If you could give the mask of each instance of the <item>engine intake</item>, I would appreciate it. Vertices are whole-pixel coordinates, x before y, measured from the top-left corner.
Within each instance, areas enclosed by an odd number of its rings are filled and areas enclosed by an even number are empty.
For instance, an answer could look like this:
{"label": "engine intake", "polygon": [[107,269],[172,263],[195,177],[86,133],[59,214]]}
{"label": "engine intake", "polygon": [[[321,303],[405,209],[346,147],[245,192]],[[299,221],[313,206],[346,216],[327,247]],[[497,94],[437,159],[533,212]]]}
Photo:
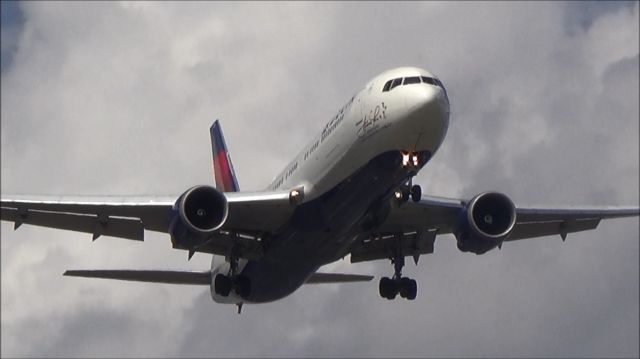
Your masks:
{"label": "engine intake", "polygon": [[516,222],[516,215],[515,206],[509,197],[501,193],[495,192],[485,192],[475,196],[468,204],[461,219],[456,235],[458,242],[458,248],[461,250],[481,254],[499,245],[512,231]]}
{"label": "engine intake", "polygon": [[174,244],[182,247],[191,248],[206,243],[214,232],[223,226],[226,220],[228,213],[228,204],[225,196],[213,187],[210,186],[200,185],[191,188],[179,197],[173,208],[174,215],[171,222],[170,231]]}

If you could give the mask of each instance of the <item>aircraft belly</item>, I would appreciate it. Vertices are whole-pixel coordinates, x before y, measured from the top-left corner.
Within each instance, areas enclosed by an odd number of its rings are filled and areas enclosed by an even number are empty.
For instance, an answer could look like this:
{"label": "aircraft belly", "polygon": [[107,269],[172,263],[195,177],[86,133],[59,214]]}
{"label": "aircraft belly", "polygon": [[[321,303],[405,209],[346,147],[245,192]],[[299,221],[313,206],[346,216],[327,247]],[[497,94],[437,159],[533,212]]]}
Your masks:
{"label": "aircraft belly", "polygon": [[307,278],[321,266],[344,257],[356,235],[363,230],[361,226],[368,214],[388,202],[395,188],[407,180],[408,176],[406,169],[401,166],[401,155],[396,151],[390,151],[377,156],[360,169],[321,196],[298,206],[289,222],[273,235],[263,239],[265,246],[265,256],[257,261],[250,261],[241,272],[251,279],[251,296],[245,299],[251,302],[266,302],[276,300],[291,294],[305,282]]}

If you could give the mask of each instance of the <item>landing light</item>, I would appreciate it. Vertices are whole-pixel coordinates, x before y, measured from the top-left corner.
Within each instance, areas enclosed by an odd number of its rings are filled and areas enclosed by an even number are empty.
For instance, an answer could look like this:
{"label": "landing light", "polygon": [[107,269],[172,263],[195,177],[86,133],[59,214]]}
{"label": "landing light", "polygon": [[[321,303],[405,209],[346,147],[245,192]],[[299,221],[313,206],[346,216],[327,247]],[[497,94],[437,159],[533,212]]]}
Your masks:
{"label": "landing light", "polygon": [[403,153],[402,156],[402,162],[403,166],[407,166],[408,165],[410,160],[410,156],[409,153]]}
{"label": "landing light", "polygon": [[290,204],[292,205],[296,205],[302,202],[304,198],[304,188],[301,186],[294,189],[293,189],[289,192],[289,196]]}
{"label": "landing light", "polygon": [[418,157],[417,155],[413,155],[412,158],[414,166],[418,166]]}
{"label": "landing light", "polygon": [[402,193],[399,191],[395,191],[395,195],[396,199],[398,199],[402,198]]}

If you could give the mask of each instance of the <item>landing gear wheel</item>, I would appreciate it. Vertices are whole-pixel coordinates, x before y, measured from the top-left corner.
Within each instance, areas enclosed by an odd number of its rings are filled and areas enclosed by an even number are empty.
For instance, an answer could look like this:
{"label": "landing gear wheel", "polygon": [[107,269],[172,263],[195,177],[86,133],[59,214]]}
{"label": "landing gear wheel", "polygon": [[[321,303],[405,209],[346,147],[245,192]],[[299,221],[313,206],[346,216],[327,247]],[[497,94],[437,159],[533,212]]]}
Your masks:
{"label": "landing gear wheel", "polygon": [[248,277],[241,275],[235,279],[235,290],[238,295],[243,298],[245,298],[249,297],[251,288],[250,281]]}
{"label": "landing gear wheel", "polygon": [[410,300],[414,300],[416,298],[417,294],[417,282],[413,279],[409,279],[406,286],[405,290],[407,295],[406,294],[406,299]]}
{"label": "landing gear wheel", "polygon": [[422,191],[420,186],[418,185],[413,185],[411,188],[410,192],[411,198],[413,201],[414,202],[419,202],[422,196]]}
{"label": "landing gear wheel", "polygon": [[403,188],[401,192],[402,196],[401,197],[401,202],[403,203],[408,202],[409,199],[411,194],[409,188]]}
{"label": "landing gear wheel", "polygon": [[398,285],[399,289],[399,293],[402,298],[408,298],[409,292],[409,288],[411,280],[412,279],[405,277],[403,277],[399,280]]}
{"label": "landing gear wheel", "polygon": [[398,293],[398,286],[394,280],[387,277],[380,278],[379,287],[379,292],[380,296],[389,300],[395,299],[395,298]]}
{"label": "landing gear wheel", "polygon": [[227,276],[222,274],[217,274],[215,278],[214,287],[216,293],[224,297],[226,297],[230,294],[232,285],[231,279]]}

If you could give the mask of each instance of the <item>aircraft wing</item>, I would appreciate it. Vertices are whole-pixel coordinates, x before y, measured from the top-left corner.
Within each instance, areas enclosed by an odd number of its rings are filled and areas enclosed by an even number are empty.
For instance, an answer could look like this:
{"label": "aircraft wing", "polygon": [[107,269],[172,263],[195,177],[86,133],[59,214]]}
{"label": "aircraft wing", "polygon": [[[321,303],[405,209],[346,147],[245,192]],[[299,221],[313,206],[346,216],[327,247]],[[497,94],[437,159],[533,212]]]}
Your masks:
{"label": "aircraft wing", "polygon": [[[145,282],[173,284],[204,285],[211,285],[211,271],[198,272],[180,271],[154,270],[67,270],[63,275],[67,276],[121,280]],[[313,273],[304,284],[324,284],[354,282],[363,282],[370,281],[375,277],[368,275],[333,273]]]}
{"label": "aircraft wing", "polygon": [[[394,254],[390,250],[394,241],[400,241],[404,256],[416,256],[432,253],[435,239],[438,234],[453,233],[464,210],[466,202],[462,200],[424,196],[420,202],[407,202],[400,206],[393,206],[386,220],[371,232],[361,234],[351,248],[351,262],[357,262],[388,258]],[[613,218],[638,216],[640,212],[638,208],[605,207],[601,208],[516,208],[516,223],[512,233],[503,241],[509,241],[553,235],[560,235],[564,239],[568,233],[595,229],[601,220]]]}
{"label": "aircraft wing", "polygon": [[[178,196],[146,198],[140,197],[102,197],[98,198],[80,197],[29,197],[22,196],[1,200],[1,214],[0,219],[14,222],[14,229],[26,224],[87,233],[92,235],[94,240],[102,235],[142,241],[146,230],[168,233],[171,216],[171,210]],[[206,246],[200,247],[198,251],[220,254],[225,254],[230,241],[246,234],[254,235],[276,229],[286,221],[294,209],[290,204],[288,192],[235,192],[225,193],[229,207],[229,214],[225,224]]]}

